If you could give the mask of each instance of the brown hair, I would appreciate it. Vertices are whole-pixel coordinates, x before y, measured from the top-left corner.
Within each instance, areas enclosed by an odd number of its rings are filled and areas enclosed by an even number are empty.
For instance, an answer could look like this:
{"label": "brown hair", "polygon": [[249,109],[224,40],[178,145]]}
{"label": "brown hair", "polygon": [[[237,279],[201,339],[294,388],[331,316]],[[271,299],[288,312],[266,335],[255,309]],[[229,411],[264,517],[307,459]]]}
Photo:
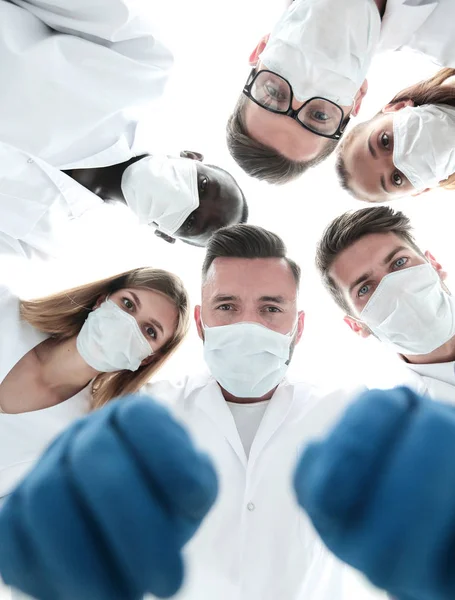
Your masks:
{"label": "brown hair", "polygon": [[282,184],[292,181],[304,173],[307,169],[317,165],[328,157],[336,148],[338,140],[327,139],[327,143],[320,155],[310,161],[296,161],[286,158],[271,147],[261,143],[250,137],[243,122],[243,114],[248,98],[242,94],[237,103],[233,113],[229,118],[226,130],[227,135],[226,139],[228,148],[233,158],[248,175],[257,179],[266,181],[271,184]]}
{"label": "brown hair", "polygon": [[154,356],[150,364],[142,366],[136,371],[123,370],[111,373],[101,373],[93,381],[92,388],[93,408],[99,408],[115,397],[138,391],[174,352],[183,340],[187,332],[189,323],[189,303],[187,294],[182,282],[178,277],[164,270],[151,268],[139,268],[121,274],[38,299],[20,302],[20,313],[22,318],[40,331],[49,335],[59,342],[77,335],[91,310],[100,296],[109,295],[121,289],[130,288],[141,288],[159,292],[167,296],[176,306],[178,315],[175,333]]}
{"label": "brown hair", "polygon": [[[443,68],[430,78],[408,87],[396,94],[388,104],[394,104],[403,101],[412,100],[416,106],[428,104],[443,104],[455,107],[455,86],[442,85],[447,79],[455,75],[455,68]],[[380,111],[371,119],[360,124],[353,128],[346,137],[343,145],[337,158],[336,168],[341,187],[350,193],[355,199],[366,200],[352,189],[350,182],[351,176],[346,167],[342,154],[343,148],[347,147],[350,141],[363,130],[366,126],[383,113]],[[438,185],[448,189],[455,189],[455,174],[445,180]]]}
{"label": "brown hair", "polygon": [[301,270],[295,261],[287,257],[287,249],[282,239],[276,234],[257,226],[244,224],[239,224],[228,227],[222,228],[213,234],[209,240],[202,269],[202,276],[204,282],[211,265],[215,259],[222,257],[251,259],[256,258],[282,258],[287,262],[291,270],[298,289],[300,284]]}
{"label": "brown hair", "polygon": [[379,234],[394,233],[423,257],[423,253],[416,244],[412,234],[412,228],[409,218],[399,211],[395,211],[387,206],[380,206],[362,209],[355,211],[349,211],[337,217],[327,226],[317,246],[315,262],[322,279],[324,285],[338,305],[348,314],[351,310],[342,293],[330,274],[330,270],[335,260],[339,254],[351,246],[360,239],[369,234]]}

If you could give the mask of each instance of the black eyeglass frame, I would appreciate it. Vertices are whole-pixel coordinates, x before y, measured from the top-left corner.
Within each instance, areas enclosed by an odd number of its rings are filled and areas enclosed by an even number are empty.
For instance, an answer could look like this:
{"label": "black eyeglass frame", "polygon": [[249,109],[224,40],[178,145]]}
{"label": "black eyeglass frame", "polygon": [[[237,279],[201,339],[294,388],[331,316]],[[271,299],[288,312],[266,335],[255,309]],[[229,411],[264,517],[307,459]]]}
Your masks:
{"label": "black eyeglass frame", "polygon": [[[282,76],[274,72],[267,69],[263,69],[259,71],[253,68],[243,88],[242,93],[252,101],[263,109],[273,113],[289,117],[293,119],[304,128],[316,135],[330,139],[339,140],[343,135],[350,120],[349,115],[345,120],[345,115],[343,109],[336,103],[325,98],[317,96],[311,98],[304,103],[300,108],[296,110],[292,108],[292,101],[294,97],[292,86],[288,80]],[[254,83],[260,74],[265,72],[273,75],[279,77],[288,84],[291,93],[289,101],[289,107],[287,111],[283,111],[267,107],[262,104],[253,97],[251,90]],[[324,134],[314,130],[299,120],[298,115],[303,108],[314,100],[322,100],[336,106],[341,112],[341,118],[337,129],[334,134]]]}

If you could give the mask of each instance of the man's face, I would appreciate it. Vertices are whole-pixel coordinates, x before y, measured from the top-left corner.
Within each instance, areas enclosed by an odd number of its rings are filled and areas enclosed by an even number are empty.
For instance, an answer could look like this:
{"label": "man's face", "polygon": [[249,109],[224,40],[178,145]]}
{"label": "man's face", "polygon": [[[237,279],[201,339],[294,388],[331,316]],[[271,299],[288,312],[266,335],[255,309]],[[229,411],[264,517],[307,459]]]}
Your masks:
{"label": "man's face", "polygon": [[295,344],[299,341],[303,331],[304,313],[297,310],[297,286],[290,267],[284,259],[267,258],[261,259],[216,258],[212,264],[202,288],[202,305],[195,308],[195,317],[200,337],[204,337],[201,321],[208,327],[222,326],[242,322],[256,323],[283,334],[291,333],[298,319],[298,324]]}
{"label": "man's face", "polygon": [[[251,100],[247,99],[244,110],[243,118],[245,126],[249,136],[259,142],[274,149],[280,154],[288,159],[299,162],[306,162],[317,158],[325,149],[327,145],[333,144],[333,140],[318,135],[306,129],[294,120],[284,115],[276,114],[266,110]],[[299,109],[304,103],[293,98],[291,107],[295,110]],[[351,112],[352,106],[342,106],[345,117]],[[331,115],[317,113],[314,118],[323,119],[328,119]],[[257,71],[268,68],[260,61],[257,66]]]}
{"label": "man's face", "polygon": [[174,236],[181,239],[197,245],[204,246],[212,234],[222,227],[240,223],[243,211],[244,203],[242,192],[234,180],[229,174],[198,161],[196,162],[200,205],[185,221],[179,229],[175,232]]}
{"label": "man's face", "polygon": [[[330,275],[342,293],[351,310],[345,321],[358,333],[363,333],[355,327],[361,312],[377,288],[383,277],[392,272],[424,264],[428,261],[402,239],[393,233],[367,234],[338,255],[330,270]],[[364,330],[365,337],[369,332]]]}

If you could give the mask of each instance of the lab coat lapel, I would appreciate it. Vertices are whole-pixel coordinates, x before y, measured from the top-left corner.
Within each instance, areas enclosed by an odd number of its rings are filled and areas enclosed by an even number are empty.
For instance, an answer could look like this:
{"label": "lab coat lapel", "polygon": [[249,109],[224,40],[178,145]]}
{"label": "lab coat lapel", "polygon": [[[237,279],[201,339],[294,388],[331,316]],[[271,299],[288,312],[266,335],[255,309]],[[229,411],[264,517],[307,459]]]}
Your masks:
{"label": "lab coat lapel", "polygon": [[202,411],[206,414],[215,425],[231,446],[244,467],[246,468],[247,464],[246,455],[232,414],[227,405],[220,388],[216,381],[213,379],[198,393],[197,404]]}
{"label": "lab coat lapel", "polygon": [[280,384],[275,393],[271,399],[260,425],[252,445],[249,457],[249,466],[251,467],[263,449],[272,437],[283,424],[294,402],[294,386],[289,385],[286,381]]}
{"label": "lab coat lapel", "polygon": [[378,51],[395,50],[401,46],[406,45],[414,34],[423,24],[437,6],[439,0],[388,0],[385,14],[382,21],[381,34]]}

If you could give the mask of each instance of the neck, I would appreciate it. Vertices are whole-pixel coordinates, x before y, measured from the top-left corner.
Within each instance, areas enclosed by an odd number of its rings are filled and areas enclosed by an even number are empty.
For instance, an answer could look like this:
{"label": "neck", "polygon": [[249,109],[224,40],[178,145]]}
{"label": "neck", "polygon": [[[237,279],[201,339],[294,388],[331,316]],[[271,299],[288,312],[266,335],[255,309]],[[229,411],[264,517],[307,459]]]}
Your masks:
{"label": "neck", "polygon": [[76,335],[71,338],[60,342],[50,339],[41,344],[35,349],[38,359],[41,364],[44,383],[64,400],[74,395],[84,388],[99,372],[94,369],[87,364],[80,355],[76,346]]}
{"label": "neck", "polygon": [[278,386],[274,388],[270,391],[261,397],[257,398],[240,398],[235,396],[226,390],[219,384],[222,394],[225,400],[229,402],[243,404],[251,404],[261,402],[266,400],[270,400],[274,394]]}
{"label": "neck", "polygon": [[125,162],[105,167],[82,169],[76,169],[65,171],[65,173],[90,191],[104,200],[111,200],[125,202],[125,199],[121,187],[122,176],[127,167],[145,157],[147,155],[142,155],[132,158]]}
{"label": "neck", "polygon": [[446,343],[429,354],[423,355],[402,355],[405,361],[411,364],[429,364],[450,362],[455,360],[455,336]]}
{"label": "neck", "polygon": [[382,18],[385,12],[386,7],[387,3],[387,0],[374,0],[377,7],[379,11],[381,18]]}

